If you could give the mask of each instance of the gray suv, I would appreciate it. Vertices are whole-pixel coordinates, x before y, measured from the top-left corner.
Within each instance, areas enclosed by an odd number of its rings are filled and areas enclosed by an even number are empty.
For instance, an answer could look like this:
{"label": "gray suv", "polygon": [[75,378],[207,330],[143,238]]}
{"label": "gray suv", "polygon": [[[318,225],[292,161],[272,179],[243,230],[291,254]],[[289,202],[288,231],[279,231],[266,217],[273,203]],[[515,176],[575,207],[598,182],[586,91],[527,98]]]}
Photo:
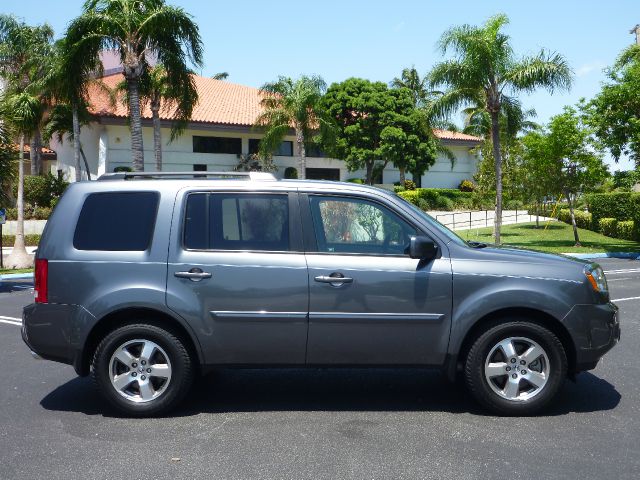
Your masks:
{"label": "gray suv", "polygon": [[472,395],[489,410],[506,415],[529,415],[551,402],[566,377],[595,367],[599,359],[619,341],[620,332],[616,306],[610,302],[605,276],[599,265],[560,256],[466,242],[398,196],[376,188],[334,182],[277,180],[268,174],[214,173],[192,174],[120,173],[101,176],[100,181],[73,183],[61,199],[46,226],[36,256],[35,303],[24,308],[22,336],[31,350],[42,358],[72,364],[80,376],[91,374],[107,401],[128,415],[145,416],[166,413],[184,398],[197,375],[215,367],[360,366],[430,366],[442,369],[451,380],[462,375]]}

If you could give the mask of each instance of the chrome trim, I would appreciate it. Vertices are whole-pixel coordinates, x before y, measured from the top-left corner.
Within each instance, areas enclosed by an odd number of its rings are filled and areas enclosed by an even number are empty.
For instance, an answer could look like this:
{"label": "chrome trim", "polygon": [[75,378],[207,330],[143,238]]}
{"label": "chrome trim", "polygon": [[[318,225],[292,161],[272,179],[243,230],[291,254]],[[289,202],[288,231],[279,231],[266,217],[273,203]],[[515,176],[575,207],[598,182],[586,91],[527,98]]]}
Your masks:
{"label": "chrome trim", "polygon": [[217,320],[232,319],[237,319],[272,320],[295,320],[306,319],[308,313],[304,312],[284,312],[262,311],[210,311],[211,316]]}
{"label": "chrome trim", "polygon": [[354,322],[370,322],[375,321],[382,322],[387,321],[411,323],[429,322],[434,323],[441,322],[445,315],[433,313],[406,313],[402,314],[394,313],[358,313],[336,312],[310,312],[309,317],[311,321],[321,321],[329,323],[333,323],[345,321]]}

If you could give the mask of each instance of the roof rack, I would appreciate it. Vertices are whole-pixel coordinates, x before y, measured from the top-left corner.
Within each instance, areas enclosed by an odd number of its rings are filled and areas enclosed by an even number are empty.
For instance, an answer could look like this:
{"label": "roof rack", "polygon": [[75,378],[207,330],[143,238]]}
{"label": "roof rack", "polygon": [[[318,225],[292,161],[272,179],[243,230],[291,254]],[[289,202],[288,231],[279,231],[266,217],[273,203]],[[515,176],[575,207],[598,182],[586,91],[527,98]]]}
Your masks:
{"label": "roof rack", "polygon": [[277,180],[273,174],[266,172],[228,172],[199,171],[195,172],[125,172],[107,173],[102,175],[97,179],[102,181],[109,180],[131,180],[140,178],[143,179],[164,179],[197,178],[210,178],[214,179],[218,178],[243,179],[254,181],[270,181]]}

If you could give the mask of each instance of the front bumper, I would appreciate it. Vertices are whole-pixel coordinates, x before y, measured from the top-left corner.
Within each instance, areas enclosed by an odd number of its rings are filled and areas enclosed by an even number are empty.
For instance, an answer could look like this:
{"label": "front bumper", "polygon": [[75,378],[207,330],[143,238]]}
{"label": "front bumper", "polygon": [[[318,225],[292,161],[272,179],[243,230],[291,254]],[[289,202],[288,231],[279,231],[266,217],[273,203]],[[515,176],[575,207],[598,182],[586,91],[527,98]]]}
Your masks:
{"label": "front bumper", "polygon": [[620,328],[618,307],[610,302],[605,304],[575,305],[563,319],[563,323],[573,338],[576,352],[575,373],[595,368],[600,359],[620,341]]}

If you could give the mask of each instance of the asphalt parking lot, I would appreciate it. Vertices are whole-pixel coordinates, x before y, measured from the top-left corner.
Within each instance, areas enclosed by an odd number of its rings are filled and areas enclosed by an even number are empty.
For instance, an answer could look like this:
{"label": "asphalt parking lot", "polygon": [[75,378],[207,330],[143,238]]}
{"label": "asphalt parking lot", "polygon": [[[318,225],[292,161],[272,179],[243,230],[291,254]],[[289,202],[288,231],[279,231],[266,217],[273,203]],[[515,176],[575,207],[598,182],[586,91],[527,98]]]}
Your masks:
{"label": "asphalt parking lot", "polygon": [[32,359],[20,336],[19,320],[22,307],[33,300],[31,285],[24,281],[0,282],[0,479],[138,478],[285,479],[317,478],[408,479],[483,478],[640,479],[640,295],[640,261],[609,259],[600,262],[607,272],[612,299],[621,301],[622,341],[592,372],[580,374],[575,383],[567,381],[553,408],[536,418],[500,418],[487,415],[474,404],[462,387],[448,384],[438,372],[419,370],[221,370],[201,380],[184,406],[168,419],[122,419],[102,402],[89,379],[77,378],[71,367]]}

